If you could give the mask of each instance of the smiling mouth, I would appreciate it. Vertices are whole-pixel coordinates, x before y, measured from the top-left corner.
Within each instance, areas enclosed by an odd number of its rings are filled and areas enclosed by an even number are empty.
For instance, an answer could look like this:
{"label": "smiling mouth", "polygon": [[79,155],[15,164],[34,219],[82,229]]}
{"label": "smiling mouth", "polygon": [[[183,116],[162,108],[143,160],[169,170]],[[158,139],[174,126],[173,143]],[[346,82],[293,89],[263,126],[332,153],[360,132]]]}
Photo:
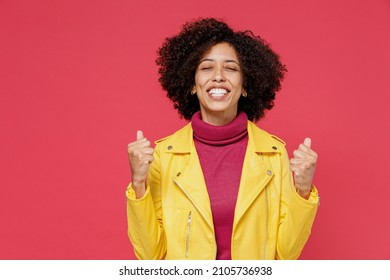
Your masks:
{"label": "smiling mouth", "polygon": [[213,88],[207,92],[209,93],[209,94],[214,97],[218,97],[223,96],[227,94],[228,94],[228,90],[227,90],[223,88]]}

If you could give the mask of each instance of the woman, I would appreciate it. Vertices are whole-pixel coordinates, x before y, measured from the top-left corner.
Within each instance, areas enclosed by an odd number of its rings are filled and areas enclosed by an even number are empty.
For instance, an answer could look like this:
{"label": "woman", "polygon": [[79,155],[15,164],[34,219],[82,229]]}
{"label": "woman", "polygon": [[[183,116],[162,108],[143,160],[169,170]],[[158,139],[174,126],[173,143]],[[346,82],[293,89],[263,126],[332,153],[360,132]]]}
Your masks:
{"label": "woman", "polygon": [[[154,150],[141,131],[137,131],[137,140],[127,145],[132,175],[132,181],[127,190],[128,233],[137,257],[143,259],[297,259],[309,236],[318,205],[318,193],[312,183],[317,157],[308,138],[299,146],[290,162],[283,141],[258,128],[253,122],[264,116],[264,111],[272,108],[274,99],[286,70],[277,56],[264,41],[250,32],[235,32],[223,22],[210,18],[187,23],[178,35],[167,39],[159,51],[158,64],[161,84],[181,116],[192,122],[172,135],[157,141]],[[291,170],[294,174],[295,184],[291,175]]]}

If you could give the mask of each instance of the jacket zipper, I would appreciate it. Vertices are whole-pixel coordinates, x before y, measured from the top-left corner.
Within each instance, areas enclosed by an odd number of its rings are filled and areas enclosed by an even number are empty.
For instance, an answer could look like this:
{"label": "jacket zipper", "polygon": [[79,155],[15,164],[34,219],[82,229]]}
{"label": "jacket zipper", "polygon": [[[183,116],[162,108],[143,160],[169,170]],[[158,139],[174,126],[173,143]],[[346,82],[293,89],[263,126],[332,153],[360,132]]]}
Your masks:
{"label": "jacket zipper", "polygon": [[185,257],[188,258],[189,243],[190,233],[192,217],[192,212],[190,211],[188,216],[187,223],[186,240],[186,246],[185,253]]}
{"label": "jacket zipper", "polygon": [[[187,196],[189,198],[191,197],[187,194],[187,192],[183,189],[182,185],[179,182],[178,180],[176,180],[174,177],[173,180]],[[214,241],[215,243],[214,244],[215,244],[215,254],[214,254],[214,259],[216,259],[216,256],[217,256],[217,244],[215,238],[214,238]],[[189,232],[190,226],[191,225],[191,211],[189,215],[189,224],[190,224],[188,228],[188,225],[187,225],[187,232]],[[186,235],[186,247],[189,247],[187,246],[187,243],[189,243],[189,234]],[[202,213],[201,211],[198,212],[200,213],[201,216],[206,220],[205,216]],[[188,256],[188,248],[186,248],[186,257]],[[190,199],[193,204],[193,201]],[[212,226],[209,223],[210,227]],[[188,239],[188,242],[187,242],[187,239]],[[196,204],[195,207],[196,207]]]}

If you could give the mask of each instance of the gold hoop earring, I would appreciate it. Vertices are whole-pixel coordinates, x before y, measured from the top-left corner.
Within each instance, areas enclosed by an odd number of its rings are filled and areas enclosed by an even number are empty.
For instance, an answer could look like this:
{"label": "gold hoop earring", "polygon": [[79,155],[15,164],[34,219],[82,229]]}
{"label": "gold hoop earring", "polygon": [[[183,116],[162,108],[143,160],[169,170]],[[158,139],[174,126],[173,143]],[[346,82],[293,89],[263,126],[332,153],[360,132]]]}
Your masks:
{"label": "gold hoop earring", "polygon": [[195,84],[192,88],[190,95],[191,93],[191,95],[195,95],[196,93],[196,88]]}

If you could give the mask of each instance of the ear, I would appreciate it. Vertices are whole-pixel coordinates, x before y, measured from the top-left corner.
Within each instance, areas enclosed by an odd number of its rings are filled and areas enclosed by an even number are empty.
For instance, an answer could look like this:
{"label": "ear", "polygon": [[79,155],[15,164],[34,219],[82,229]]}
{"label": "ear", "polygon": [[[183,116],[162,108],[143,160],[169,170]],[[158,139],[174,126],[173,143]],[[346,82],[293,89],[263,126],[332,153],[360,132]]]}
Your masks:
{"label": "ear", "polygon": [[244,89],[242,92],[242,96],[245,97],[247,97],[247,93]]}

